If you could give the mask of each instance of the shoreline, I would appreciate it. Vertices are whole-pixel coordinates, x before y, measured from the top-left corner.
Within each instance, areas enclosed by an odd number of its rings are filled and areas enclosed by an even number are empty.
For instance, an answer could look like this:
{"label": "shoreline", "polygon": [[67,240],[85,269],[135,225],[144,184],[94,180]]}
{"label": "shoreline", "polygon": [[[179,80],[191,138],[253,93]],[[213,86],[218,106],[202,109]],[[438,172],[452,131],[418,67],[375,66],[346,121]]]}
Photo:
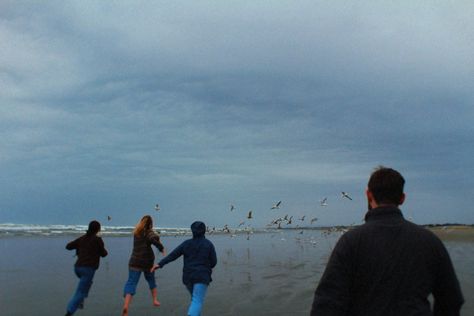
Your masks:
{"label": "shoreline", "polygon": [[[85,233],[82,226],[58,226],[60,225],[46,226],[0,224],[0,238],[27,237],[50,237],[73,236],[79,236]],[[229,235],[233,237],[252,234],[281,233],[288,231],[318,231],[324,234],[339,233],[343,233],[358,226],[348,225],[337,225],[335,226],[323,226],[289,227],[277,228],[273,227],[259,228],[236,228],[230,227],[226,230],[217,228],[219,229],[207,232],[208,236],[217,235]],[[431,231],[444,241],[459,241],[474,242],[474,225],[464,224],[425,224],[423,225],[418,225]],[[101,233],[102,237],[127,237],[131,235],[132,231],[130,227],[106,227]],[[186,237],[191,236],[189,228],[157,228],[161,236],[177,237],[182,236]]]}

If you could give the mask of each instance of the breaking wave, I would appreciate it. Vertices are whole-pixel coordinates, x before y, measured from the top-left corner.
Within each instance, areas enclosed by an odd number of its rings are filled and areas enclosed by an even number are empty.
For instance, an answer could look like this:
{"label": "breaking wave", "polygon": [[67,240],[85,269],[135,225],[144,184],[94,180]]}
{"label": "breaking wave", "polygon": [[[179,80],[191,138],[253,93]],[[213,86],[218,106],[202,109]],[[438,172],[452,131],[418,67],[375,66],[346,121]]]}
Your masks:
{"label": "breaking wave", "polygon": [[[87,225],[33,225],[17,224],[5,223],[0,225],[0,237],[29,236],[61,236],[80,235],[85,233],[87,229]],[[134,228],[133,226],[102,226],[100,234],[102,236],[130,236]],[[164,236],[171,235],[183,235],[190,234],[190,229],[186,228],[158,228],[154,229]]]}

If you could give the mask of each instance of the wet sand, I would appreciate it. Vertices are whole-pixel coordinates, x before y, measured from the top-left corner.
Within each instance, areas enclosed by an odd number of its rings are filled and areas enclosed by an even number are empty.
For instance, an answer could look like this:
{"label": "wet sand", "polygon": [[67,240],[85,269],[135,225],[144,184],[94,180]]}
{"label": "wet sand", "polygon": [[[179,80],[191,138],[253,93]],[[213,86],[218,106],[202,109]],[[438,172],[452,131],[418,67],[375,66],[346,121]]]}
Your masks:
{"label": "wet sand", "polygon": [[[305,230],[302,235],[297,229],[272,233],[253,234],[248,241],[245,234],[232,238],[228,235],[213,235],[208,238],[215,244],[218,256],[218,265],[215,269],[202,315],[308,315],[316,285],[323,272],[330,253],[341,233],[333,233],[328,236],[317,230]],[[2,315],[14,316],[21,315],[63,315],[65,307],[77,284],[77,280],[73,273],[74,255],[63,247],[72,238],[63,236],[59,237],[28,237],[0,238],[0,271]],[[121,315],[123,286],[127,278],[127,265],[133,241],[128,237],[103,237],[110,255],[102,261],[83,311],[78,311],[76,315]],[[182,258],[158,271],[156,276],[161,307],[152,307],[150,294],[145,281],[141,279],[129,315],[185,315],[190,296],[181,282]],[[474,307],[470,299],[474,294],[474,274],[471,269],[474,264],[474,243],[466,240],[449,240],[445,242],[453,261],[467,301],[461,315],[474,315]],[[188,237],[162,237],[165,246],[169,251]]]}

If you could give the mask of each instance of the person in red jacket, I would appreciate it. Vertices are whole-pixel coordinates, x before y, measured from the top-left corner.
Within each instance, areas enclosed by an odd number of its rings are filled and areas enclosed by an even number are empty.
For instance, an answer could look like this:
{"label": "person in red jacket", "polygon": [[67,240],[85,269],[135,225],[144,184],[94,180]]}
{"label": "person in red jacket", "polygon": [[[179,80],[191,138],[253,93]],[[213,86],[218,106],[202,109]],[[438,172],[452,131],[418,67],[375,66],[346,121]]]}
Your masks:
{"label": "person in red jacket", "polygon": [[100,222],[94,220],[90,222],[86,234],[70,242],[66,246],[66,250],[76,250],[77,258],[74,269],[76,276],[80,279],[75,293],[68,304],[66,316],[69,316],[74,314],[78,308],[83,308],[84,300],[87,297],[92,284],[94,275],[99,266],[100,258],[108,255],[106,248],[105,250],[103,239],[97,236],[97,234],[101,228]]}
{"label": "person in red jacket", "polygon": [[[460,286],[447,250],[440,239],[430,231],[404,219],[399,207],[405,200],[404,186],[405,180],[399,172],[390,168],[380,167],[371,174],[366,192],[369,208],[363,225],[350,230],[341,236],[332,253],[326,268],[315,291],[311,312],[312,316],[340,315],[363,316],[379,315],[390,316],[408,316],[412,315],[425,316],[458,316],[464,301]],[[432,309],[428,298],[432,293],[434,303]]]}

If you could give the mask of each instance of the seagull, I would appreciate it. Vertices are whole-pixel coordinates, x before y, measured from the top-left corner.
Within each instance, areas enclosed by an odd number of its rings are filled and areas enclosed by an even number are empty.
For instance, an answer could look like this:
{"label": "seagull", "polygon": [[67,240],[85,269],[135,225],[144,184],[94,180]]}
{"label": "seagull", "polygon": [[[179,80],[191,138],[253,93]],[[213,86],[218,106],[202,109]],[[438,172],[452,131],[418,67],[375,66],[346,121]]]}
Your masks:
{"label": "seagull", "polygon": [[222,230],[224,232],[230,233],[230,229],[229,229],[227,224],[225,224]]}
{"label": "seagull", "polygon": [[160,208],[159,204],[156,204],[155,207],[155,211],[159,211],[160,209]]}
{"label": "seagull", "polygon": [[292,216],[288,219],[287,224],[287,225],[292,224],[292,220],[293,216]]}
{"label": "seagull", "polygon": [[108,221],[110,221],[112,219],[111,216],[107,216]]}
{"label": "seagull", "polygon": [[317,221],[319,219],[315,217],[316,218],[312,218],[310,223],[313,224],[313,222]]}
{"label": "seagull", "polygon": [[288,214],[286,214],[283,219],[283,220],[288,221]]}
{"label": "seagull", "polygon": [[321,201],[320,199],[320,204],[323,208],[324,207],[328,205],[327,202],[327,197],[323,198]]}
{"label": "seagull", "polygon": [[235,208],[233,204],[231,204],[230,207],[230,211],[233,211]]}
{"label": "seagull", "polygon": [[252,211],[250,210],[247,217],[248,219],[252,219]]}
{"label": "seagull", "polygon": [[274,220],[273,219],[272,224],[276,224],[275,225],[279,223],[283,220],[282,218],[278,218]]}
{"label": "seagull", "polygon": [[245,221],[243,221],[239,223],[238,227],[240,227],[244,225],[245,223]]}
{"label": "seagull", "polygon": [[298,220],[304,221],[305,219],[305,215],[304,215]]}
{"label": "seagull", "polygon": [[342,191],[341,193],[341,197],[344,198],[348,198],[346,199],[352,200],[352,199],[346,192]]}
{"label": "seagull", "polygon": [[279,209],[280,207],[281,201],[279,201],[270,208],[272,209]]}

